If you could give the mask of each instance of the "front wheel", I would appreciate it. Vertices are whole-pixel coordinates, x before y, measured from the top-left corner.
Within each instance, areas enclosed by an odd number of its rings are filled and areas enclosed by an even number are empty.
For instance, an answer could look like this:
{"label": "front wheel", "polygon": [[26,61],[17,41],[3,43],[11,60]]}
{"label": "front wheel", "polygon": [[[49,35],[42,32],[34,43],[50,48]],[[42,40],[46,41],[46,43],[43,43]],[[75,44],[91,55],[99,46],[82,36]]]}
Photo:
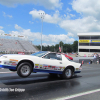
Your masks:
{"label": "front wheel", "polygon": [[65,79],[70,79],[72,77],[73,73],[72,69],[70,68],[66,68],[63,72],[62,77]]}
{"label": "front wheel", "polygon": [[30,75],[32,71],[32,67],[30,63],[26,62],[24,62],[20,64],[17,69],[17,73],[19,76],[24,78],[29,76]]}

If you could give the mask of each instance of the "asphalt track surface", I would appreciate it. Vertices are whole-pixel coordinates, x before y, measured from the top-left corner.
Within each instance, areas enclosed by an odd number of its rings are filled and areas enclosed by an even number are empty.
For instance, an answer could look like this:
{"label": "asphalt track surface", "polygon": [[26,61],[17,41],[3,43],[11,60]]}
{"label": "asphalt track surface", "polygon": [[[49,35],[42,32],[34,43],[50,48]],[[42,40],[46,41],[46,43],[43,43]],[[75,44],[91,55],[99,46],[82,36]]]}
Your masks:
{"label": "asphalt track surface", "polygon": [[[0,69],[0,100],[100,100],[100,65],[94,64],[88,64],[82,66],[82,72],[78,74],[74,77],[71,79],[64,80],[59,77],[49,77],[51,76],[47,73],[33,73],[27,78],[20,78],[17,74],[16,72],[11,72],[7,69]],[[18,90],[23,90],[22,92]],[[2,90],[5,89],[5,91]],[[9,91],[6,90],[8,89]]]}

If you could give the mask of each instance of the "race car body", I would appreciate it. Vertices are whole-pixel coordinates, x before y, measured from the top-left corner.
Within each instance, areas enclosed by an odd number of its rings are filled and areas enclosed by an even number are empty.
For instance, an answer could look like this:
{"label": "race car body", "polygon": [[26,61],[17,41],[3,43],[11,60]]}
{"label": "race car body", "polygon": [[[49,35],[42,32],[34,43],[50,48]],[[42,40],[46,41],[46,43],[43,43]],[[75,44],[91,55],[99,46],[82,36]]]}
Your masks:
{"label": "race car body", "polygon": [[11,70],[12,71],[17,71],[18,75],[21,77],[28,77],[31,73],[32,72],[42,72],[53,73],[61,75],[64,78],[70,78],[72,77],[74,73],[80,73],[81,71],[81,65],[80,63],[76,63],[68,60],[65,56],[66,55],[55,53],[56,52],[41,51],[36,53],[35,53],[31,55],[22,55],[16,54],[16,55],[14,54],[4,55],[0,57],[0,67],[5,68],[7,68]]}

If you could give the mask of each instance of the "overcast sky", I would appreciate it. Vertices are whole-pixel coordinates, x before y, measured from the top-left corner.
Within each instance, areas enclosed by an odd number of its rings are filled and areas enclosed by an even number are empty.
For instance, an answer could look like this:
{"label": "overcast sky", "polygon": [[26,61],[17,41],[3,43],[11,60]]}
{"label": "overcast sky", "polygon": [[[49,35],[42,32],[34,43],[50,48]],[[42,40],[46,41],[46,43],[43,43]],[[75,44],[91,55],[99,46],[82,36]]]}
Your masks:
{"label": "overcast sky", "polygon": [[74,43],[72,42],[78,39],[77,34],[77,33],[86,32],[100,32],[100,0],[0,0],[0,35],[3,34],[11,34],[12,36],[16,36],[20,35],[23,36],[29,40],[33,41],[34,45],[38,45],[41,44],[41,32],[42,22],[39,13],[44,13],[46,14],[43,21],[43,32],[42,36],[43,40],[43,45],[53,45],[59,43],[59,41],[63,41],[65,43]]}

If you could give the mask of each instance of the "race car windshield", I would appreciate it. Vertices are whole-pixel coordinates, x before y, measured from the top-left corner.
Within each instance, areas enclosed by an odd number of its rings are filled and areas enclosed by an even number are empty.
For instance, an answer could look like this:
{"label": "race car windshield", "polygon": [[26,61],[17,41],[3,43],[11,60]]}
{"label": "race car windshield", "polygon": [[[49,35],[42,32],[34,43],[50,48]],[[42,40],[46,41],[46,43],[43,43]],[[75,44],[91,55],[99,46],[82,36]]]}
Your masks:
{"label": "race car windshield", "polygon": [[31,55],[41,57],[44,55],[48,53],[49,52],[43,51],[39,51],[41,52],[37,52]]}

